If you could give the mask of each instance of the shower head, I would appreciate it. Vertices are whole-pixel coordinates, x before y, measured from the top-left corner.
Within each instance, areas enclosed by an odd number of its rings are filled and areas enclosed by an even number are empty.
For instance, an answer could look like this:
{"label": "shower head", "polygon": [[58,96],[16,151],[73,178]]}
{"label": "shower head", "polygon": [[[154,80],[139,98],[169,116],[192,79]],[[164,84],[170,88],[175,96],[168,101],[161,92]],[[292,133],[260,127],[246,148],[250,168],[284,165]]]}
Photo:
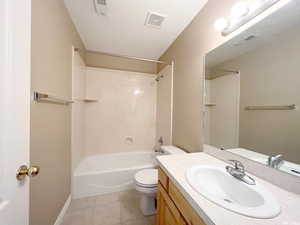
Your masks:
{"label": "shower head", "polygon": [[157,76],[158,77],[154,80],[158,82],[159,82],[162,77],[163,79],[164,75],[161,75]]}

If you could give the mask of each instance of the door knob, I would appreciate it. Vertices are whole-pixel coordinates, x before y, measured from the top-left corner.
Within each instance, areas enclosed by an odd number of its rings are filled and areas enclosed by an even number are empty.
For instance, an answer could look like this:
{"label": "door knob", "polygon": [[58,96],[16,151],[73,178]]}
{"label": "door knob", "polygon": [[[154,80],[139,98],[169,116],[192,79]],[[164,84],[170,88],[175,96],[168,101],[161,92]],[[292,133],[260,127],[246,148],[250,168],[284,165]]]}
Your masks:
{"label": "door knob", "polygon": [[20,180],[24,180],[26,176],[33,177],[37,176],[39,174],[40,168],[38,166],[34,166],[28,167],[26,165],[22,165],[18,170],[16,176],[17,180],[22,181]]}

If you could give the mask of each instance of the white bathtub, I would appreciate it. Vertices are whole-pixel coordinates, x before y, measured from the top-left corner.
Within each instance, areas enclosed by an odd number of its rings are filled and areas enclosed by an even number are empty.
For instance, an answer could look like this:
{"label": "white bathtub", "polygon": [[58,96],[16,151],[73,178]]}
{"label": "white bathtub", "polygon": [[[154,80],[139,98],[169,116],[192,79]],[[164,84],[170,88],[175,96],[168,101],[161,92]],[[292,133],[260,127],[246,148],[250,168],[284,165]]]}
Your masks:
{"label": "white bathtub", "polygon": [[124,153],[102,154],[88,157],[82,160],[76,169],[73,177],[72,192],[73,198],[78,198],[109,193],[126,190],[134,188],[134,176],[137,171],[146,168],[153,168],[157,165],[155,157],[156,153],[146,152],[127,152],[129,153]]}

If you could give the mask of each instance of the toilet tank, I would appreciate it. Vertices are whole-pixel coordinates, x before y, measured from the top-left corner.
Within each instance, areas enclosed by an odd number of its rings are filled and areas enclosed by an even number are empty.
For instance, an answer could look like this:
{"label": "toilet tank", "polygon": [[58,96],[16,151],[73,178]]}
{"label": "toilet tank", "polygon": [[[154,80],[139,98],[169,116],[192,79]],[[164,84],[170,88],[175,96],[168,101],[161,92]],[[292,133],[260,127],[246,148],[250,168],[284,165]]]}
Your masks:
{"label": "toilet tank", "polygon": [[187,153],[183,150],[175,146],[161,146],[161,151],[164,152],[162,153],[167,155],[174,154],[185,154]]}

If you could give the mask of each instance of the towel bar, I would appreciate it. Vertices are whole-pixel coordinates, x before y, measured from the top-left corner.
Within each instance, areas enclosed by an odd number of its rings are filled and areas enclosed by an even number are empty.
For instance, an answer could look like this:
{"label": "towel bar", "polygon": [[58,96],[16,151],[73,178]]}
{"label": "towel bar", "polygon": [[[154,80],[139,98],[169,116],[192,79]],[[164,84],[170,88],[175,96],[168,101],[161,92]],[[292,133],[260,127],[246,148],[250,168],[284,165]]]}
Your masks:
{"label": "towel bar", "polygon": [[49,95],[49,94],[42,93],[38,92],[34,92],[34,100],[37,102],[47,102],[56,104],[60,104],[67,105],[71,103],[74,103],[74,101],[64,99]]}

